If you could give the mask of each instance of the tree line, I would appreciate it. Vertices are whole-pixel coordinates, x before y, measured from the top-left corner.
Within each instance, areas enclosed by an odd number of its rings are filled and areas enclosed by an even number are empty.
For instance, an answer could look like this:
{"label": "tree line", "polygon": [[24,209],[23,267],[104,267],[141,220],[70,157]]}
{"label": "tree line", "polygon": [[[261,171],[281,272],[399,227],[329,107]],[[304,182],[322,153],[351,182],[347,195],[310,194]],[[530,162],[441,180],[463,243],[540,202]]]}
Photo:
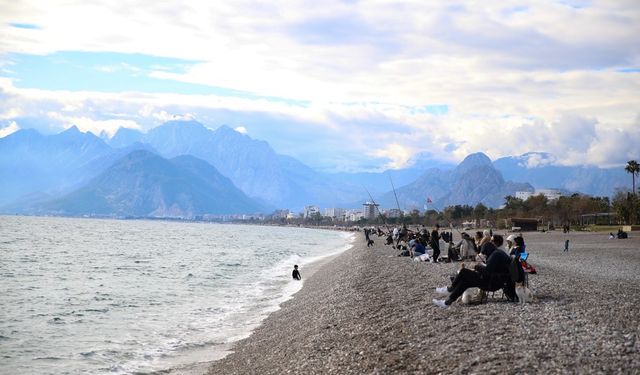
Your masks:
{"label": "tree line", "polygon": [[[640,174],[640,164],[634,160],[630,160],[625,167],[625,171],[632,175],[632,190],[618,190],[611,199],[607,197],[594,197],[578,193],[551,200],[542,194],[531,196],[525,200],[520,199],[513,196],[506,196],[503,208],[491,208],[479,203],[474,206],[466,205],[457,205],[449,206],[440,211],[432,209],[425,212],[413,210],[399,218],[390,218],[381,213],[375,220],[360,220],[357,224],[364,225],[370,224],[375,225],[393,224],[422,225],[432,226],[438,223],[447,225],[451,224],[459,226],[466,222],[474,222],[481,227],[486,225],[501,228],[510,227],[509,220],[513,218],[537,218],[542,224],[555,227],[567,225],[577,227],[586,223],[623,225],[640,223],[640,199],[634,178]],[[318,215],[311,219],[317,225],[330,225],[337,224],[331,219]]]}

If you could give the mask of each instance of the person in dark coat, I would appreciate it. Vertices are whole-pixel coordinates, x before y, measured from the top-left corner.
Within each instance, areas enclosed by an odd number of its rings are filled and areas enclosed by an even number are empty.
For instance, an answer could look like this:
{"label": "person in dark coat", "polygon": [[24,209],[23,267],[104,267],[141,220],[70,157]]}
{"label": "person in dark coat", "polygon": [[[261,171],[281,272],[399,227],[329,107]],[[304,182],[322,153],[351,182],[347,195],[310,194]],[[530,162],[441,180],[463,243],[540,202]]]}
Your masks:
{"label": "person in dark coat", "polygon": [[449,306],[463,294],[466,289],[474,287],[480,288],[484,290],[493,291],[503,289],[506,296],[511,300],[515,300],[515,284],[511,279],[509,272],[509,268],[511,261],[511,257],[502,250],[496,249],[489,257],[485,266],[477,266],[474,270],[462,268],[456,276],[449,287],[436,288],[436,292],[448,296],[443,300],[433,299],[434,304],[444,308]]}
{"label": "person in dark coat", "polygon": [[434,263],[438,263],[438,258],[440,254],[439,241],[440,240],[439,231],[440,226],[438,225],[437,224],[431,233],[430,238],[430,246],[433,250],[433,259]]}

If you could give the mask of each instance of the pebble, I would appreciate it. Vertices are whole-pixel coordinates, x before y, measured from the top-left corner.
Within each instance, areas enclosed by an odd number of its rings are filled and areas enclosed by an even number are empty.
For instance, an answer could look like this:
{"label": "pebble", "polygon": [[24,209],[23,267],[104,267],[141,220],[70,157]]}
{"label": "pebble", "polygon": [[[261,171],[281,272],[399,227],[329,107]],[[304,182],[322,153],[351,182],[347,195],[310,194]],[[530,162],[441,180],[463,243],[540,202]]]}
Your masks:
{"label": "pebble", "polygon": [[[323,266],[306,280],[302,290],[273,313],[249,337],[237,343],[232,354],[211,364],[206,374],[283,374],[369,373],[390,374],[421,373],[504,374],[572,373],[581,374],[628,374],[640,369],[640,358],[636,338],[640,323],[637,308],[640,304],[640,234],[633,233],[628,240],[608,240],[606,233],[524,233],[531,262],[539,273],[528,278],[537,298],[524,306],[502,300],[497,293],[484,304],[472,306],[455,303],[447,309],[436,307],[430,300],[438,298],[433,289],[446,285],[460,264],[446,264],[416,263],[407,258],[396,257],[395,251],[377,241],[373,248],[367,248],[362,234],[354,247]],[[573,245],[569,252],[558,251],[567,238]]]}

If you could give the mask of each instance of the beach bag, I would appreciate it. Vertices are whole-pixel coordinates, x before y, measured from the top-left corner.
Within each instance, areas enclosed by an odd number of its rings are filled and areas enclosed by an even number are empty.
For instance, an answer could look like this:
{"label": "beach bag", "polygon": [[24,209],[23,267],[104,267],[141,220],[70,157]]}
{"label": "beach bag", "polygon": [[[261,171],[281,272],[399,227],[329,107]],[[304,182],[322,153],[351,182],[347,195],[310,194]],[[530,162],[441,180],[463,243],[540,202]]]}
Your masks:
{"label": "beach bag", "polygon": [[532,274],[536,274],[537,273],[535,267],[525,261],[523,261],[521,262],[523,271],[526,273]]}
{"label": "beach bag", "polygon": [[484,296],[483,295],[484,292],[479,288],[475,287],[471,288],[469,288],[465,290],[461,297],[461,303],[468,305],[472,305],[479,304],[481,303]]}

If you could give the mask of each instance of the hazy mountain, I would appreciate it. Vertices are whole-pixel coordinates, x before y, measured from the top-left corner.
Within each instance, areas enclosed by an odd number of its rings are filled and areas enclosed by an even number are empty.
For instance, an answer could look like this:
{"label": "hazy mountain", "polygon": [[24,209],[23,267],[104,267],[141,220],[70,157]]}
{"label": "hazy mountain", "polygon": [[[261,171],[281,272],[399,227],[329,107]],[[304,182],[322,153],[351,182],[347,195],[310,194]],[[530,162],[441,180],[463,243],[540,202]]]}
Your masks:
{"label": "hazy mountain", "polygon": [[556,188],[598,196],[611,196],[617,188],[629,188],[629,175],[625,172],[623,167],[606,169],[589,166],[582,166],[570,167],[553,165],[557,162],[553,156],[547,153],[531,152],[518,156],[506,157],[498,159],[492,164],[502,173],[505,178],[518,182],[530,182],[536,189],[547,188]]}
{"label": "hazy mountain", "polygon": [[[627,187],[629,178],[622,168],[602,169],[591,167],[560,167],[551,155],[542,153],[529,153],[516,157],[502,158],[493,162],[482,153],[472,154],[457,166],[437,162],[425,153],[415,157],[407,168],[376,173],[346,173],[328,174],[318,172],[292,157],[278,154],[264,141],[256,140],[225,126],[212,130],[195,121],[170,121],[145,133],[130,129],[120,129],[107,143],[90,133],[82,133],[75,126],[57,135],[45,136],[34,130],[22,130],[0,139],[0,206],[25,207],[71,192],[86,184],[133,150],[142,149],[159,154],[166,159],[186,154],[204,160],[217,171],[210,176],[196,173],[184,164],[179,168],[205,181],[209,178],[218,178],[218,173],[226,177],[248,196],[266,206],[299,210],[305,205],[314,204],[323,207],[360,207],[368,198],[367,189],[383,207],[396,207],[395,197],[391,191],[391,181],[396,188],[401,208],[422,208],[428,196],[438,208],[453,204],[475,204],[480,202],[493,207],[503,204],[504,196],[533,189],[530,182],[537,188],[559,188],[569,191],[578,191],[594,195],[612,195],[616,187]],[[188,214],[190,210],[178,204],[177,212]],[[216,181],[208,181],[208,185],[217,185]],[[157,212],[171,213],[168,208]]]}
{"label": "hazy mountain", "polygon": [[120,127],[111,139],[107,140],[109,145],[115,148],[123,148],[128,147],[136,143],[141,142],[145,134],[135,129],[125,128]]}
{"label": "hazy mountain", "polygon": [[54,196],[68,192],[82,185],[100,173],[120,158],[134,150],[145,149],[152,151],[151,146],[138,143],[133,143],[124,148],[114,149],[108,145],[100,138],[89,132],[83,133],[74,126],[58,134],[45,136],[32,129],[21,130],[0,140],[0,206],[13,201],[29,202],[36,196]]}
{"label": "hazy mountain", "polygon": [[455,168],[454,164],[438,161],[432,158],[428,154],[420,153],[409,162],[407,167],[400,169],[391,169],[380,172],[339,173],[329,174],[330,177],[336,181],[349,184],[362,190],[366,188],[372,195],[378,195],[387,192],[392,188],[392,183],[395,188],[407,185],[413,182],[430,169],[449,170]]}
{"label": "hazy mountain", "polygon": [[32,129],[20,130],[6,137],[0,139],[0,189],[0,203],[6,203],[26,195],[37,193],[55,194],[70,189],[99,172],[96,168],[96,163],[101,159],[109,155],[113,151],[103,140],[90,133],[82,133],[75,126],[55,135],[45,136]]}
{"label": "hazy mountain", "polygon": [[86,214],[149,217],[173,217],[188,218],[203,214],[226,214],[255,213],[265,208],[252,200],[234,186],[229,179],[221,175],[210,164],[191,156],[182,156],[168,160],[148,151],[138,150],[130,153],[90,181],[87,185],[62,197],[34,207],[35,212],[69,215],[82,215]]}
{"label": "hazy mountain", "polygon": [[234,184],[249,196],[279,207],[301,209],[304,205],[315,204],[325,206],[336,206],[357,199],[362,192],[360,188],[356,190],[347,184],[337,183],[328,176],[312,169],[292,157],[277,154],[267,142],[253,139],[226,126],[221,126],[214,131],[195,121],[171,121],[149,131],[142,140],[149,143],[164,157],[187,154],[192,155],[207,161],[232,180]]}
{"label": "hazy mountain", "polygon": [[[478,203],[482,203],[490,207],[498,207],[504,203],[504,197],[508,195],[515,195],[515,191],[532,191],[533,187],[528,184],[521,184],[505,181],[499,171],[494,168],[489,158],[484,153],[476,153],[468,156],[453,170],[444,171],[436,168],[429,169],[414,182],[397,189],[396,192],[401,209],[423,209],[428,197],[433,202],[427,207],[441,209],[450,205],[462,205],[466,204],[474,206]],[[385,207],[397,207],[393,191],[380,196],[378,203]]]}

